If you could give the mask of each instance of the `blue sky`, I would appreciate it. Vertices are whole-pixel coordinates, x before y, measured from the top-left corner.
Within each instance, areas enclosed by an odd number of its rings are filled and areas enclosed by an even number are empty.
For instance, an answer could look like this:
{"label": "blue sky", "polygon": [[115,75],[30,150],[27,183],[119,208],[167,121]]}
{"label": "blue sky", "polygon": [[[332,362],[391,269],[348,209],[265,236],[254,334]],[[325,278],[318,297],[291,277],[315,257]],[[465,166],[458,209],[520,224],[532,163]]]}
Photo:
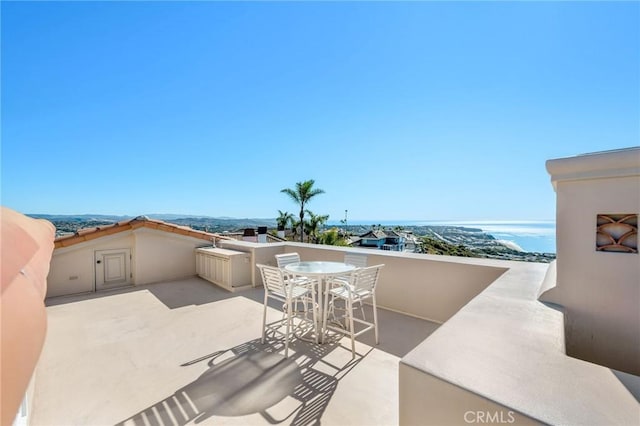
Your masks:
{"label": "blue sky", "polygon": [[638,2],[373,2],[109,2],[1,2],[2,204],[25,213],[77,214],[90,213],[131,215],[165,213],[242,217],[275,217],[278,210],[297,212],[296,206],[279,190],[309,178],[327,192],[311,201],[309,209],[339,221],[347,209],[351,220],[542,220],[555,218],[555,195],[544,166],[547,159],[640,145],[640,7]]}

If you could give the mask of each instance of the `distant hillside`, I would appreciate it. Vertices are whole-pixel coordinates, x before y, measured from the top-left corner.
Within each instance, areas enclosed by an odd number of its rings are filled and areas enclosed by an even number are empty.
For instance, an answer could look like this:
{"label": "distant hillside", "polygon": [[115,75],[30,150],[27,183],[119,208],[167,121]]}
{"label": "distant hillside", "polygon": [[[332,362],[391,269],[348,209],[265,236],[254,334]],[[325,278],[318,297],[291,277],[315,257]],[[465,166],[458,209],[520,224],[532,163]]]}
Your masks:
{"label": "distant hillside", "polygon": [[153,213],[133,216],[131,215],[113,215],[91,214],[58,215],[46,214],[26,214],[30,217],[51,220],[74,221],[82,221],[99,220],[116,222],[129,219],[140,216],[145,216],[154,219],[166,221],[201,221],[203,222],[210,221],[214,223],[218,222],[225,223],[233,222],[269,224],[276,224],[275,218],[243,218],[221,217],[215,217],[196,215],[172,214],[157,214]]}
{"label": "distant hillside", "polygon": [[453,244],[433,237],[425,236],[420,238],[420,244],[418,245],[417,252],[428,254],[481,258],[486,258],[548,263],[555,259],[555,254],[517,251],[497,241],[492,245],[469,245],[470,242],[466,244]]}
{"label": "distant hillside", "polygon": [[252,219],[248,218],[244,219],[232,218],[221,218],[199,217],[170,219],[163,219],[156,217],[154,218],[167,221],[175,224],[192,227],[193,229],[202,230],[209,232],[220,232],[238,230],[246,228],[255,228],[259,226],[276,227],[276,219]]}
{"label": "distant hillside", "polygon": [[430,237],[421,237],[419,251],[425,254],[450,255],[450,256],[471,257],[480,257],[479,254],[470,249],[466,246],[462,244],[453,244]]}
{"label": "distant hillside", "polygon": [[[555,259],[555,254],[518,251],[501,241],[497,240],[491,235],[479,229],[454,226],[395,226],[396,230],[410,233],[419,239],[415,252],[444,255],[541,262],[549,262]],[[272,230],[276,225],[276,219],[240,218],[222,218],[172,215],[168,214],[149,214],[148,217],[207,232],[220,233],[227,231],[239,231],[245,228],[255,228],[259,226],[266,226]],[[134,218],[126,216],[85,214],[79,215],[61,215],[31,214],[28,216],[49,220],[55,225],[57,236],[75,233],[78,229],[96,227]],[[353,224],[343,228],[352,236],[361,235],[375,227],[370,226]]]}
{"label": "distant hillside", "polygon": [[116,222],[124,220],[133,218],[133,216],[102,215],[98,214],[88,214],[66,215],[37,214],[36,214],[27,214],[29,217],[48,220],[52,222],[57,221],[93,221]]}
{"label": "distant hillside", "polygon": [[[221,218],[179,215],[165,214],[148,214],[147,217],[160,220],[209,232],[218,232],[238,230],[246,228],[255,228],[259,226],[276,227],[276,219],[227,218]],[[58,236],[76,232],[79,229],[107,225],[134,218],[133,216],[102,215],[90,214],[68,215],[28,214],[30,217],[48,220],[54,224]]]}

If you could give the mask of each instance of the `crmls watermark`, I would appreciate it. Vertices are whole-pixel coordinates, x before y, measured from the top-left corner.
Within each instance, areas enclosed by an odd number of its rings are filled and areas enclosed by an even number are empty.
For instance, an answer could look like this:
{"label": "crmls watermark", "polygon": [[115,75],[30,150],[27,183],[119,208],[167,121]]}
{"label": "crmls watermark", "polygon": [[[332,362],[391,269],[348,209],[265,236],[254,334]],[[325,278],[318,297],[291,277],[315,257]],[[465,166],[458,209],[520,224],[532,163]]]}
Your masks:
{"label": "crmls watermark", "polygon": [[464,413],[464,419],[465,423],[472,424],[511,424],[515,422],[515,413],[512,411],[504,412],[506,411],[468,411]]}

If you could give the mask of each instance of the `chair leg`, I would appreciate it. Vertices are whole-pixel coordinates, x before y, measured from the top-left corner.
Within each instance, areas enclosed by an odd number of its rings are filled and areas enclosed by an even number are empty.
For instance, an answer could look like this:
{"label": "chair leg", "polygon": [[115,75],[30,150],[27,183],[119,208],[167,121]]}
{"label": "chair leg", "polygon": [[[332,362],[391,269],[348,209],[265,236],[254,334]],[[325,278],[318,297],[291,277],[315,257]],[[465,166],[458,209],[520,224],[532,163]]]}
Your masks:
{"label": "chair leg", "polygon": [[308,319],[309,310],[308,305],[308,298],[305,296],[306,297],[301,300],[302,304],[302,308],[304,313],[304,317],[307,321]]}
{"label": "chair leg", "polygon": [[316,299],[315,295],[315,291],[313,287],[312,288],[311,306],[312,310],[313,323],[315,338],[315,343],[318,344],[319,340],[319,332],[318,328],[319,320],[317,317],[318,314],[316,305],[315,300]]}
{"label": "chair leg", "polygon": [[268,300],[267,292],[265,289],[264,306],[263,313],[262,332],[261,343],[263,344],[265,343],[266,327],[266,319]]}
{"label": "chair leg", "polygon": [[349,325],[351,341],[352,351],[352,358],[355,358],[355,339],[354,337],[355,333],[353,317],[353,301],[350,299],[347,300],[347,304],[349,319]]}
{"label": "chair leg", "polygon": [[[335,303],[337,299],[333,294],[331,297],[330,310],[330,314],[333,322],[338,322],[341,320],[339,319],[345,320],[345,325],[346,323],[346,313],[341,317],[336,317],[336,313],[335,312],[336,310]],[[346,307],[346,303],[345,301],[345,305]],[[339,308],[338,308],[336,309],[341,309]]]}
{"label": "chair leg", "polygon": [[[324,317],[322,328],[319,332],[321,334],[320,339],[320,343],[324,343],[324,332],[327,328],[326,327],[328,313],[329,307],[329,288],[324,287],[328,284],[325,282],[319,281],[319,288],[324,294],[324,301],[323,305]],[[320,297],[323,297],[321,293]]]}
{"label": "chair leg", "polygon": [[373,302],[373,312],[374,320],[375,340],[376,344],[380,343],[379,342],[378,331],[377,309],[377,307],[375,293],[374,293],[372,298]]}
{"label": "chair leg", "polygon": [[286,324],[285,345],[285,358],[288,358],[289,336],[291,326],[292,318],[292,304],[290,299],[288,300],[287,301],[287,319]]}
{"label": "chair leg", "polygon": [[[329,310],[329,306],[327,305],[328,301],[328,297],[326,297],[324,305],[323,303],[323,308],[321,312],[322,318],[322,323],[321,330],[317,330],[317,335],[321,333],[324,330],[326,330],[327,324],[327,319]],[[319,300],[323,297],[322,294],[319,294]],[[319,342],[323,342],[322,338]]]}
{"label": "chair leg", "polygon": [[334,308],[335,302],[335,297],[332,293],[331,298],[331,300],[329,304],[326,308],[331,316],[333,321],[336,321],[335,312],[335,306]]}

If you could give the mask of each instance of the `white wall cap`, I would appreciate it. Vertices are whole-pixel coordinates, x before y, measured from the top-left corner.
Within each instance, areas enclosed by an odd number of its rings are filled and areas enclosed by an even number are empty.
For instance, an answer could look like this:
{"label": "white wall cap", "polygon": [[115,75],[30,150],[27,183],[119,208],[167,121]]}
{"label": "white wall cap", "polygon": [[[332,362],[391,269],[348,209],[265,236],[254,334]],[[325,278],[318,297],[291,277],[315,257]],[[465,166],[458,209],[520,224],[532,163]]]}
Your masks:
{"label": "white wall cap", "polygon": [[599,152],[558,159],[551,159],[546,162],[546,169],[551,176],[551,180],[555,186],[558,181],[621,177],[640,176],[640,147],[631,147],[617,150]]}

